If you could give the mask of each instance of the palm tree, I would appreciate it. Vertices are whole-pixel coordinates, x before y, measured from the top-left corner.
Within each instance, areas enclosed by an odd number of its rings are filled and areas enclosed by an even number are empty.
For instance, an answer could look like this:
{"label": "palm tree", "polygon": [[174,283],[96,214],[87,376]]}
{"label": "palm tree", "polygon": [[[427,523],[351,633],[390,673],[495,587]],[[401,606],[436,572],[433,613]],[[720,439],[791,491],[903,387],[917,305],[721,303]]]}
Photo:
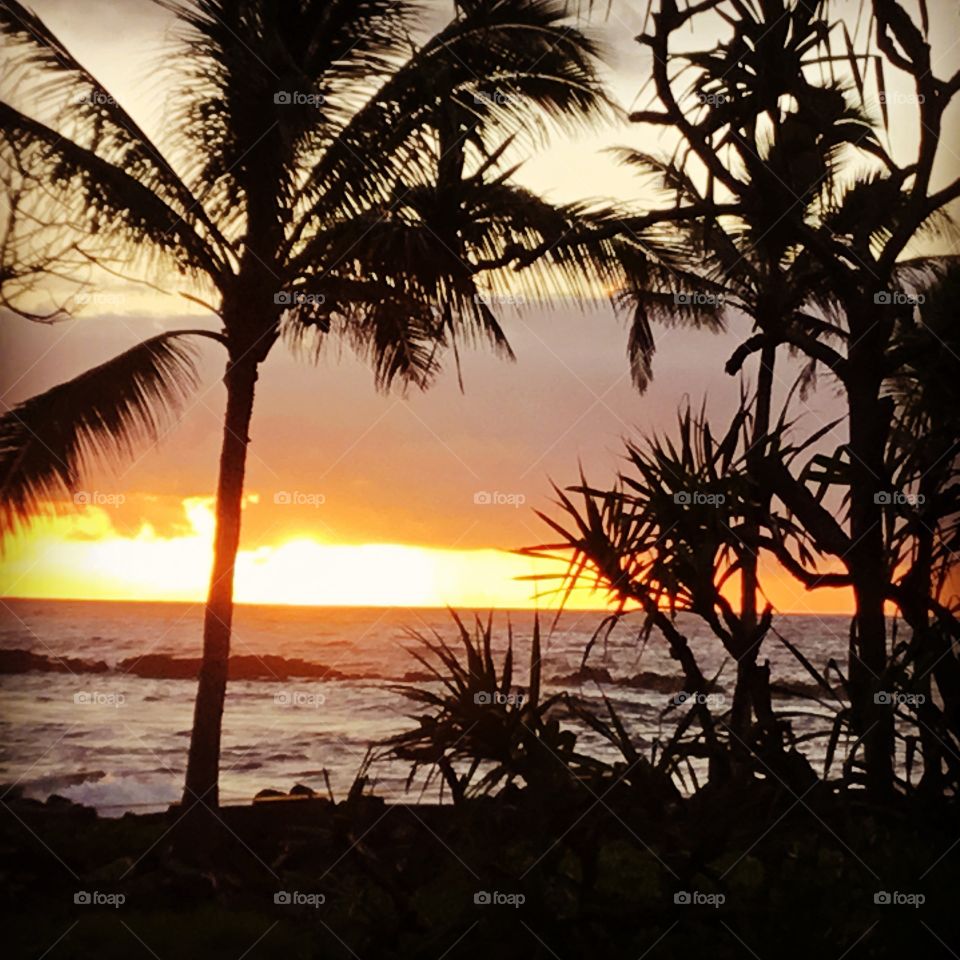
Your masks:
{"label": "palm tree", "polygon": [[153,337],[103,365],[22,404],[0,417],[0,524],[7,533],[75,484],[93,460],[117,461],[139,442],[158,438],[164,418],[178,412],[195,382],[192,344],[199,335],[227,349],[225,413],[216,500],[214,553],[203,631],[203,653],[183,800],[185,806],[218,804],[218,762],[233,613],[234,564],[240,538],[245,465],[258,369],[279,339],[309,340],[315,347],[340,336],[372,365],[378,386],[430,384],[445,351],[464,340],[485,342],[509,356],[509,341],[481,292],[508,288],[516,272],[534,294],[563,289],[584,295],[621,282],[650,252],[641,240],[611,239],[604,228],[615,212],[585,205],[553,205],[513,182],[507,160],[529,133],[540,134],[551,125],[590,123],[610,111],[594,72],[599,48],[568,21],[560,0],[492,0],[459,4],[454,20],[422,44],[411,39],[418,6],[387,0],[165,0],[177,17],[177,80],[171,91],[165,140],[155,143],[38,17],[13,0],[0,7],[0,25],[15,87],[0,107],[2,137],[84,240],[86,255],[110,268],[119,252],[167,285],[175,269],[190,285],[186,296],[208,305],[222,323],[220,330],[178,330]]}

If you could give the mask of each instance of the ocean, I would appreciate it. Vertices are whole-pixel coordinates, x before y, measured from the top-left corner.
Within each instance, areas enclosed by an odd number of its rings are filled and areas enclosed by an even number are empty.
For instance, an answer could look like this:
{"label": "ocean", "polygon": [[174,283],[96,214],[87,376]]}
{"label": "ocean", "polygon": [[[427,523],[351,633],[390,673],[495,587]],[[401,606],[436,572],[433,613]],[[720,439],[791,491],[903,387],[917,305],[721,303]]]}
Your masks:
{"label": "ocean", "polygon": [[[0,721],[3,731],[0,770],[2,789],[42,799],[55,793],[97,808],[103,816],[162,809],[179,798],[189,740],[196,681],[135,675],[147,655],[198,657],[201,649],[202,605],[192,604],[7,599],[0,603],[0,650],[25,650],[44,657],[104,661],[102,672],[84,672],[75,664],[63,672],[20,671],[0,676]],[[346,795],[371,744],[414,725],[419,708],[395,688],[424,670],[408,652],[418,644],[409,631],[436,631],[452,642],[457,638],[448,610],[237,606],[232,653],[242,656],[297,658],[324,666],[311,678],[236,680],[229,684],[223,727],[221,802],[248,802],[261,788],[288,790],[297,782],[326,794],[325,770],[336,799]],[[587,642],[604,618],[599,612],[565,612],[554,627],[552,613],[541,614],[546,690],[567,689],[602,706],[601,690],[610,697],[638,743],[647,750],[657,736],[666,737],[679,711],[662,716],[674,697],[649,682],[649,675],[676,676],[678,671],[657,633],[644,644],[638,640],[639,621],[627,618],[590,655],[589,666],[607,670],[610,679],[574,680]],[[830,657],[845,662],[849,622],[844,616],[779,616],[774,627],[822,670]],[[734,668],[708,630],[694,618],[683,614],[679,620],[708,676],[720,670],[720,688],[732,693]],[[407,767],[380,761],[369,770],[374,792],[388,800],[437,800],[436,787],[424,794],[422,777],[407,790]],[[774,680],[809,685],[811,678],[782,642],[770,635],[760,657],[770,659]],[[516,685],[524,686],[533,612],[509,612],[514,634]],[[824,727],[827,709],[792,699],[797,734]],[[602,754],[607,746],[589,731],[580,731],[582,746]],[[494,620],[499,650],[504,648],[508,613],[498,612]],[[803,747],[813,761],[821,759],[825,740],[812,740]]]}

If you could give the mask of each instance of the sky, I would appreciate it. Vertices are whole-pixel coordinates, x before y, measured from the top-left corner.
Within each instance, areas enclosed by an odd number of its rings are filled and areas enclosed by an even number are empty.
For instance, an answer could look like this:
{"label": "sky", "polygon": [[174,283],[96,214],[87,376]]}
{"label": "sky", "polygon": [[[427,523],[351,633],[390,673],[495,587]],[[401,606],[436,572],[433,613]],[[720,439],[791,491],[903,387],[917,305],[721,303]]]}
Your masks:
{"label": "sky", "polygon": [[[242,602],[411,605],[526,606],[533,602],[531,583],[515,578],[543,570],[509,551],[552,539],[535,510],[551,510],[551,484],[575,483],[580,463],[593,482],[610,481],[620,466],[624,439],[669,429],[679,402],[703,403],[719,423],[734,406],[740,383],[722,372],[723,362],[747,331],[743,323],[722,336],[687,330],[658,330],[653,386],[641,397],[631,385],[626,357],[627,323],[607,300],[584,306],[564,301],[501,311],[517,360],[510,364],[481,352],[463,355],[463,391],[449,368],[429,393],[377,394],[371,373],[348,354],[331,351],[316,364],[276,348],[261,372],[252,430],[236,597]],[[8,595],[196,600],[205,594],[213,522],[212,505],[224,400],[219,346],[201,346],[202,388],[160,443],[120,472],[93,471],[75,503],[59,505],[58,513],[6,548],[0,590]],[[75,319],[49,327],[6,316],[0,324],[0,390],[3,404],[14,404],[160,331],[198,322],[198,312],[180,299],[119,283],[96,291]],[[162,71],[144,68],[162,46],[170,16],[149,2],[106,0],[36,0],[34,7],[149,132],[162,132]],[[637,198],[645,189],[603,149],[623,143],[653,151],[662,146],[654,135],[622,123],[585,136],[556,138],[525,165],[517,177],[554,199]],[[627,108],[644,78],[644,61],[631,37],[640,31],[643,3],[614,3],[608,18],[595,17],[592,28],[609,47],[608,83]],[[850,606],[844,591],[805,593],[780,571],[770,568],[764,581],[778,610],[836,612]],[[811,431],[834,417],[840,405],[827,384],[796,411]],[[781,397],[797,372],[786,363],[778,373]],[[602,599],[585,592],[574,604],[595,607]]]}

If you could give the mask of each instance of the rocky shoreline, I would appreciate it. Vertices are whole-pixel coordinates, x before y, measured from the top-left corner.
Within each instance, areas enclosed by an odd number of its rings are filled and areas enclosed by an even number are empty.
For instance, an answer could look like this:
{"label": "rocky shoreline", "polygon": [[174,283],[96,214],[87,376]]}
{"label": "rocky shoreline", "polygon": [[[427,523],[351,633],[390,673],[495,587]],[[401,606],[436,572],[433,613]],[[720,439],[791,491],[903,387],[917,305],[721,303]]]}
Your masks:
{"label": "rocky shoreline", "polygon": [[[112,666],[103,660],[51,656],[24,649],[1,649],[0,654],[0,676],[32,673],[119,674],[145,679],[196,680],[201,662],[199,657],[180,657],[168,654],[150,654],[122,659]],[[329,680],[334,681],[389,681],[401,683],[429,683],[437,680],[432,674],[420,671],[408,671],[397,677],[368,673],[349,673],[315,661],[266,654],[262,655],[235,655],[230,657],[228,677],[233,681]],[[627,676],[615,676],[605,667],[586,666],[572,672],[549,677],[546,682],[554,687],[571,688],[610,686],[647,691],[670,695],[683,692],[683,681],[679,676],[646,671]],[[792,697],[817,696],[819,691],[815,684],[800,682],[776,683],[773,693]],[[723,693],[725,689],[717,685],[714,692]]]}

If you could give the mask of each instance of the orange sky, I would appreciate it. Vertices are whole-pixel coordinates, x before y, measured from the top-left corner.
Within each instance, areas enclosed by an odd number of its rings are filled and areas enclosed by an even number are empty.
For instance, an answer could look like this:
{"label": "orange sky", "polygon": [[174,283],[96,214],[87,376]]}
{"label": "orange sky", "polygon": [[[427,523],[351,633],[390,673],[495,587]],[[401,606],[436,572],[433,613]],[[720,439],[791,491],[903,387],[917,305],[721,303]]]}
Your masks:
{"label": "orange sky", "polygon": [[[533,510],[550,508],[550,481],[574,483],[580,460],[594,483],[610,480],[619,466],[623,438],[670,426],[676,405],[687,396],[698,406],[703,397],[719,423],[733,407],[739,387],[721,368],[746,329],[720,337],[683,330],[660,330],[653,388],[640,398],[629,384],[625,329],[608,303],[586,313],[568,302],[501,312],[519,361],[512,365],[469,351],[464,358],[465,394],[449,370],[430,393],[383,397],[374,393],[371,374],[350,357],[331,353],[316,367],[277,349],[263,368],[254,418],[237,592],[240,601],[333,604],[523,606],[531,604],[531,586],[514,578],[534,572],[529,562],[508,551],[551,538]],[[96,472],[84,479],[88,501],[11,545],[0,564],[0,593],[25,596],[198,600],[206,591],[211,523],[209,499],[215,480],[223,402],[219,348],[205,344],[202,389],[164,442],[118,474]],[[49,328],[5,316],[0,327],[0,400],[13,404],[159,331],[183,325],[214,324],[176,296],[164,297],[127,285],[113,285],[84,306],[77,319]],[[40,0],[34,4],[148,130],[163,129],[159,74],[144,78],[143,57],[154,54],[168,24],[157,7],[104,1]],[[519,177],[558,199],[574,199],[602,192],[627,197],[642,188],[600,148],[624,142],[659,150],[657,143],[640,143],[636,128],[621,127],[558,143],[531,158]],[[595,25],[613,48],[612,88],[627,104],[647,71],[630,39],[641,28],[631,4],[614,4],[612,18]],[[839,612],[850,608],[845,591],[805,592],[778,570],[768,570],[765,580],[771,601],[783,611]],[[836,415],[838,402],[828,387],[796,410],[811,432]],[[786,362],[778,371],[782,396],[797,370]],[[575,603],[596,606],[597,597],[583,596]],[[835,444],[845,439],[839,429],[826,439]],[[105,42],[104,16],[112,26]]]}
{"label": "orange sky", "polygon": [[[663,332],[653,388],[641,398],[630,385],[624,356],[626,332],[608,305],[587,315],[561,303],[505,318],[519,359],[515,365],[469,351],[464,358],[465,393],[450,370],[428,394],[378,396],[369,372],[349,356],[330,357],[315,366],[277,350],[263,369],[252,428],[242,551],[238,564],[237,598],[244,602],[410,606],[529,606],[534,602],[532,585],[516,578],[540,571],[510,551],[553,538],[533,510],[551,511],[551,482],[574,483],[580,460],[596,483],[612,479],[620,463],[623,438],[643,429],[667,429],[682,396],[709,397],[712,416],[725,417],[736,399],[737,383],[717,368],[735,338],[685,331]],[[181,419],[160,444],[117,473],[99,469],[86,478],[79,500],[11,545],[0,563],[0,594],[37,597],[196,600],[204,596],[210,561],[211,496],[216,474],[223,401],[217,346],[204,346],[203,385]],[[9,319],[0,328],[7,401],[31,395],[177,320],[143,312],[136,314],[93,312],[52,328]],[[781,610],[832,612],[848,609],[843,592],[808,594],[774,568],[766,578],[771,600]],[[801,413],[812,428],[826,421],[835,401],[827,389]],[[585,593],[571,602],[578,607],[596,607],[602,598]],[[782,389],[792,379],[784,369]]]}
{"label": "orange sky", "polygon": [[[515,608],[556,606],[557,595],[535,595],[536,586],[524,578],[538,574],[559,572],[563,567],[496,549],[456,549],[392,543],[343,544],[327,542],[308,528],[302,534],[256,548],[240,550],[235,587],[237,601],[247,603],[343,606]],[[28,535],[10,544],[2,566],[5,591],[11,596],[67,599],[201,601],[210,568],[214,519],[212,498],[188,498],[181,503],[184,523],[179,531],[161,536],[146,518],[138,530],[124,535],[116,530],[110,514],[112,494],[92,490],[88,496],[98,505],[85,504],[39,521]],[[847,591],[823,591],[813,596],[799,589],[790,578],[771,566],[764,579],[769,599],[780,612],[845,612],[850,608]],[[606,604],[606,597],[585,587],[573,593],[566,606],[575,609],[593,609]],[[255,492],[247,497],[246,511],[257,509],[262,498]]]}

